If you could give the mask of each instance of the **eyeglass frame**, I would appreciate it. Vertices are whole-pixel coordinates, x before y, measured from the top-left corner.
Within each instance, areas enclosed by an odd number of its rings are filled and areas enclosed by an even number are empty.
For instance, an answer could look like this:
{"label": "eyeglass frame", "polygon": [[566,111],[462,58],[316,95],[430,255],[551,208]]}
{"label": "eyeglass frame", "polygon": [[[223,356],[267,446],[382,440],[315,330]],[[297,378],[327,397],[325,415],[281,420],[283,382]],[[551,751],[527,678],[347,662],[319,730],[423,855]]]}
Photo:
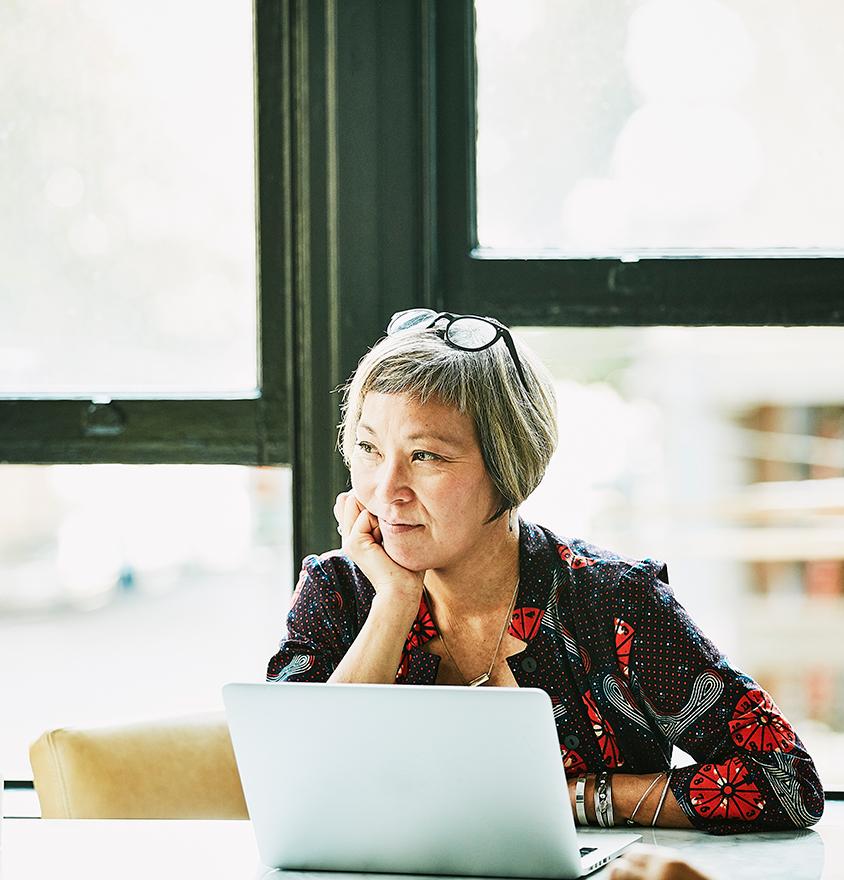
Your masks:
{"label": "eyeglass frame", "polygon": [[[388,336],[404,330],[433,328],[444,341],[451,347],[457,350],[468,351],[482,351],[493,346],[499,339],[503,339],[526,393],[531,394],[523,369],[510,329],[494,319],[482,316],[455,314],[445,312],[435,313],[432,309],[416,308],[404,310],[393,315],[388,323],[386,332]],[[469,347],[458,344],[449,338],[448,330],[455,321],[467,318],[481,321],[495,327],[496,333],[490,342],[478,347]],[[406,328],[391,330],[393,323],[401,316],[413,312],[429,312],[431,317],[420,321]],[[442,328],[435,327],[436,323],[443,319],[447,319],[448,323]]]}

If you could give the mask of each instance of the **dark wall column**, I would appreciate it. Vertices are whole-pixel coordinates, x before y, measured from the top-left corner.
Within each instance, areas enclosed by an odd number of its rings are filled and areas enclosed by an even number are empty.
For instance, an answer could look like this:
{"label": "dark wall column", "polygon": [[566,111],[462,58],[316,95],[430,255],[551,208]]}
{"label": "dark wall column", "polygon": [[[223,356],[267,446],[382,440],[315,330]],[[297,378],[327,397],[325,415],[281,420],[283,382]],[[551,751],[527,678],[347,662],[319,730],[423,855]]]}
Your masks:
{"label": "dark wall column", "polygon": [[436,305],[432,139],[432,4],[415,0],[292,0],[289,6],[290,91],[292,127],[292,281],[286,293],[290,317],[290,392],[293,408],[290,442],[294,472],[294,560],[338,546],[332,510],[335,496],[347,486],[347,473],[335,445],[340,414],[340,389],[367,348],[378,339],[393,311],[416,305]]}

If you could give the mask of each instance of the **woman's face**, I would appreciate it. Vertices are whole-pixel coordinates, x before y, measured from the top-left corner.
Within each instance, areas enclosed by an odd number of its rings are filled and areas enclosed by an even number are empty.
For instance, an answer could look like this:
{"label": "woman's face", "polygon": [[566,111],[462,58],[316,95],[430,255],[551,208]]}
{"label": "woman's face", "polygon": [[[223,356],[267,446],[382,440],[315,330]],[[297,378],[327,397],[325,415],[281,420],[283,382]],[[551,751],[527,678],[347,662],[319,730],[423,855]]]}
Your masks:
{"label": "woman's face", "polygon": [[483,523],[499,508],[500,497],[486,470],[473,422],[470,417],[453,408],[434,401],[421,404],[410,396],[370,392],[365,396],[350,463],[352,488],[359,501],[379,519],[385,552],[400,565],[414,571],[444,568],[477,547],[491,527]]}

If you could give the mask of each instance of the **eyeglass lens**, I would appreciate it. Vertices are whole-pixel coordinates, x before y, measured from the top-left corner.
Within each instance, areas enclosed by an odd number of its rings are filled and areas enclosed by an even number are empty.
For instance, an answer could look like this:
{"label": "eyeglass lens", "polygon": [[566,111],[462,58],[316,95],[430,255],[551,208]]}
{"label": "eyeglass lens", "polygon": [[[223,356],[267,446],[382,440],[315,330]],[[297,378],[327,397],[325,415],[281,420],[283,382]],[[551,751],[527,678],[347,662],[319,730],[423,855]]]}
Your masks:
{"label": "eyeglass lens", "polygon": [[387,329],[388,335],[399,331],[406,330],[430,320],[436,313],[429,309],[420,308],[407,310],[394,314],[391,319]]}
{"label": "eyeglass lens", "polygon": [[446,331],[448,340],[454,344],[463,348],[473,350],[480,350],[492,344],[498,336],[498,328],[485,320],[468,316],[466,317],[458,317],[450,322]]}

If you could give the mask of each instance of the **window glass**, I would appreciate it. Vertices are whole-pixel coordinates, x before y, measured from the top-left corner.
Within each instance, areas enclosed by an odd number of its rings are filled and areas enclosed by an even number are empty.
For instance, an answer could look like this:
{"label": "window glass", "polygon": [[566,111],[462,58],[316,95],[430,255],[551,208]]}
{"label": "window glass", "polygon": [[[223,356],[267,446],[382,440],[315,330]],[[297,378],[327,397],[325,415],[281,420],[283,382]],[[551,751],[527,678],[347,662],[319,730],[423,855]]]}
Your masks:
{"label": "window glass", "polygon": [[220,689],[227,681],[263,681],[267,662],[282,635],[285,609],[291,590],[290,468],[254,468],[235,466],[96,465],[90,466],[0,466],[0,579],[0,692],[4,696],[0,731],[0,767],[5,778],[32,778],[27,756],[28,745],[47,729],[67,725],[107,724],[222,710]]}
{"label": "window glass", "polygon": [[256,388],[256,344],[252,4],[194,0],[123,3],[99,0],[70,3],[29,0],[0,4],[0,160],[0,258],[4,267],[0,303],[0,394],[147,393],[232,393]]}
{"label": "window glass", "polygon": [[619,255],[643,249],[690,253],[778,248],[840,250],[844,247],[844,183],[839,158],[844,152],[844,66],[840,62],[844,6],[824,0],[796,4],[785,0],[550,0],[477,0],[477,226],[480,246],[499,249],[555,249],[576,254]]}
{"label": "window glass", "polygon": [[844,329],[838,328],[665,328],[521,329],[516,334],[537,352],[555,376],[561,441],[543,483],[522,508],[522,515],[569,537],[579,537],[637,559],[648,556],[666,561],[676,598],[733,663],[767,688],[807,743],[827,789],[844,789],[844,522]]}

